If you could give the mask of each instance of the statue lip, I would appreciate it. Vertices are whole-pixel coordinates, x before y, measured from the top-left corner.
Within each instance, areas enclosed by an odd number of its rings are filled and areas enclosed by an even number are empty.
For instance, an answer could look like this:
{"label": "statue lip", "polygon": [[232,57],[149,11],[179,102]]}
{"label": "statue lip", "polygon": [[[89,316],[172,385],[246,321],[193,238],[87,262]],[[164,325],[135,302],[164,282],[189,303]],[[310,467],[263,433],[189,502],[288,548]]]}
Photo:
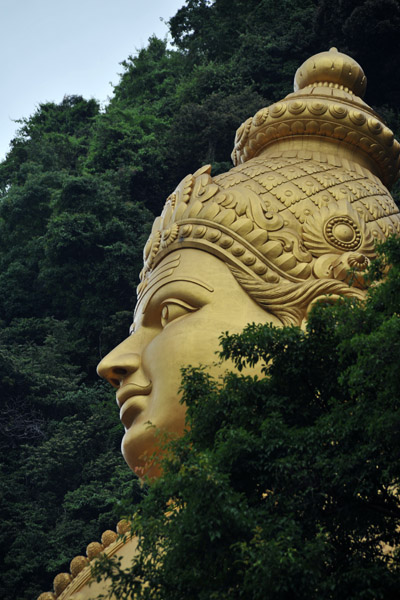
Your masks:
{"label": "statue lip", "polygon": [[145,408],[148,400],[147,396],[149,395],[153,385],[150,383],[144,387],[133,382],[123,384],[117,392],[116,397],[117,403],[120,409],[120,419],[126,430],[131,427],[138,416]]}
{"label": "statue lip", "polygon": [[116,394],[116,400],[119,407],[121,409],[126,401],[130,398],[134,396],[148,396],[152,388],[151,384],[144,386],[139,385],[135,383],[127,383],[122,385],[119,389]]}
{"label": "statue lip", "polygon": [[144,395],[134,395],[129,398],[125,402],[123,406],[120,411],[120,419],[125,429],[128,430],[134,423],[139,415],[143,412],[146,407],[147,403],[147,397]]}

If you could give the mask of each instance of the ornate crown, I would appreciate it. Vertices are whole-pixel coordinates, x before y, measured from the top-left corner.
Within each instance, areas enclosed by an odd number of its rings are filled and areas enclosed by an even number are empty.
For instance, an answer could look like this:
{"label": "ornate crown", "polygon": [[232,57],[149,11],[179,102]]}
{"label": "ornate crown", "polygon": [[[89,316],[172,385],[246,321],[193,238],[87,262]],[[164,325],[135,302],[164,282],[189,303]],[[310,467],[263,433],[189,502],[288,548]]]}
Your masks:
{"label": "ornate crown", "polygon": [[[196,248],[210,252],[248,275],[269,283],[278,283],[282,277],[288,282],[300,282],[310,278],[330,278],[346,280],[350,268],[363,272],[374,253],[375,241],[384,239],[392,233],[400,233],[399,211],[384,184],[392,183],[398,175],[400,146],[391,132],[362,100],[354,95],[352,88],[361,94],[365,87],[365,77],[361,68],[350,58],[332,49],[309,59],[298,70],[295,80],[298,91],[270,107],[262,110],[242,124],[237,133],[233,159],[237,166],[228,172],[212,178],[209,164],[186,177],[168,198],[161,216],[155,220],[151,234],[144,250],[144,266],[137,294],[144,292],[149,274],[162,258],[171,251],[187,247]],[[360,287],[364,285],[362,277],[357,279]]]}

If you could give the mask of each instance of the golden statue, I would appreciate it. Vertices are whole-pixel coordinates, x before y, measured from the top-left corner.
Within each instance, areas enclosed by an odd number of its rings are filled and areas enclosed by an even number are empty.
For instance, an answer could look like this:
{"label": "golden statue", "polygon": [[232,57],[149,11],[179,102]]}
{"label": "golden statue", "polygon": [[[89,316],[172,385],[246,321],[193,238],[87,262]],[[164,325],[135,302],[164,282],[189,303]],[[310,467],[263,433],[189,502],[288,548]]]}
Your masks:
{"label": "golden statue", "polygon": [[[375,244],[400,231],[399,212],[388,190],[398,176],[400,147],[391,131],[362,99],[366,86],[366,79],[362,69],[354,60],[333,48],[308,59],[296,72],[293,93],[247,120],[237,131],[232,157],[235,167],[227,173],[212,177],[210,165],[185,178],[168,198],[161,216],[156,219],[144,252],[144,261],[131,335],[105,357],[98,366],[98,372],[117,389],[116,397],[125,431],[122,446],[124,457],[131,468],[141,476],[158,477],[159,469],[149,458],[157,449],[157,431],[181,433],[184,427],[185,407],[178,402],[182,365],[208,364],[214,376],[228,368],[214,361],[221,331],[240,332],[248,322],[269,322],[279,326],[291,324],[302,326],[313,303],[329,296],[329,302],[340,296],[364,298],[367,285],[363,274],[375,255]],[[43,594],[39,599],[85,600],[105,590],[107,586],[89,588],[90,570],[84,557],[75,557],[75,572],[56,576],[55,595]],[[135,539],[123,545],[114,532],[106,532],[104,541],[88,547],[89,558],[102,551],[122,554],[127,565],[135,550]]]}

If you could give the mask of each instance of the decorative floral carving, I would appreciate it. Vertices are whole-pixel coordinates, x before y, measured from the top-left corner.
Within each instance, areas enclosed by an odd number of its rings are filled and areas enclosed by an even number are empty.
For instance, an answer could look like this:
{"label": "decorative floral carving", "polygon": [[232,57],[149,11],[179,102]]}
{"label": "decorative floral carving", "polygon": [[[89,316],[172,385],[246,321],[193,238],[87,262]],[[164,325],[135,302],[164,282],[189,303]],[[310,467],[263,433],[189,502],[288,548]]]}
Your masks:
{"label": "decorative floral carving", "polygon": [[289,112],[296,115],[301,113],[305,110],[306,106],[304,102],[299,100],[295,100],[289,103]]}
{"label": "decorative floral carving", "polygon": [[70,571],[73,578],[77,576],[84,568],[88,566],[89,562],[88,558],[84,556],[76,556],[71,560],[70,565]]}
{"label": "decorative floral carving", "polygon": [[[249,131],[253,121],[251,117],[245,121],[239,128],[236,132],[235,141],[235,148],[239,153],[243,148],[247,141]],[[263,119],[257,119],[254,124],[258,126],[264,122],[268,115],[268,112]]]}
{"label": "decorative floral carving", "polygon": [[67,587],[72,580],[71,574],[67,573],[60,573],[54,578],[53,585],[56,597],[58,597]]}
{"label": "decorative floral carving", "polygon": [[268,108],[264,108],[259,111],[258,111],[254,117],[253,116],[252,122],[255,126],[259,126],[263,124],[267,118],[269,113],[269,109]]}
{"label": "decorative floral carving", "polygon": [[357,271],[363,271],[367,269],[370,263],[370,261],[367,257],[362,254],[359,253],[349,254],[347,261],[348,260],[349,267]]}
{"label": "decorative floral carving", "polygon": [[304,244],[314,256],[318,257],[330,253],[341,253],[357,249],[365,255],[371,257],[374,255],[374,238],[371,232],[358,212],[351,205],[347,200],[341,200],[340,201],[331,203],[327,206],[322,207],[307,218],[303,226],[303,236]]}
{"label": "decorative floral carving", "polygon": [[314,115],[318,115],[318,116],[322,115],[327,111],[328,107],[329,106],[325,103],[320,101],[314,101],[309,103],[308,108],[309,112]]}
{"label": "decorative floral carving", "polygon": [[365,273],[371,261],[364,255],[360,253],[353,253],[349,252],[342,255],[332,263],[332,273],[335,278],[336,279],[350,283],[355,287],[361,288],[365,287]]}
{"label": "decorative floral carving", "polygon": [[176,223],[173,223],[171,227],[163,230],[161,236],[160,248],[165,248],[167,247],[177,239],[178,235],[179,229]]}
{"label": "decorative floral carving", "polygon": [[83,556],[77,556],[72,559],[70,563],[70,573],[59,573],[53,581],[54,593],[50,592],[43,592],[36,600],[55,600],[60,597],[65,598],[75,598],[75,592],[80,589],[83,584],[90,584],[91,576],[90,561],[104,551],[110,556],[123,545],[124,541],[117,537],[130,534],[131,525],[129,521],[125,520],[120,520],[116,526],[117,531],[107,530],[102,533],[101,542],[91,542],[87,547],[87,557]]}
{"label": "decorative floral carving", "polygon": [[155,230],[153,235],[149,238],[144,248],[143,256],[144,258],[144,264],[146,268],[147,264],[150,268],[154,259],[160,247],[161,237],[161,230]]}

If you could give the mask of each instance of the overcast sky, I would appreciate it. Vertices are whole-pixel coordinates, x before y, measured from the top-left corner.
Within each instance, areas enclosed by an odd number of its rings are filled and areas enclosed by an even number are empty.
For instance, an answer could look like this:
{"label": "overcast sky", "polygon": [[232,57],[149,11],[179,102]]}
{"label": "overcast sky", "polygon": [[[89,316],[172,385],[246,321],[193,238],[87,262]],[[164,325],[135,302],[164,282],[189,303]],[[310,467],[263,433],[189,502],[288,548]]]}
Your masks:
{"label": "overcast sky", "polygon": [[149,37],[154,34],[163,39],[169,31],[165,22],[184,4],[184,0],[0,0],[0,20],[1,24],[0,45],[1,74],[2,80],[0,98],[0,160],[3,159],[18,126],[13,120],[31,116],[40,103],[49,101],[60,102],[65,95],[75,94],[105,102],[112,93],[110,82],[117,84],[122,68],[119,63],[146,45]]}

